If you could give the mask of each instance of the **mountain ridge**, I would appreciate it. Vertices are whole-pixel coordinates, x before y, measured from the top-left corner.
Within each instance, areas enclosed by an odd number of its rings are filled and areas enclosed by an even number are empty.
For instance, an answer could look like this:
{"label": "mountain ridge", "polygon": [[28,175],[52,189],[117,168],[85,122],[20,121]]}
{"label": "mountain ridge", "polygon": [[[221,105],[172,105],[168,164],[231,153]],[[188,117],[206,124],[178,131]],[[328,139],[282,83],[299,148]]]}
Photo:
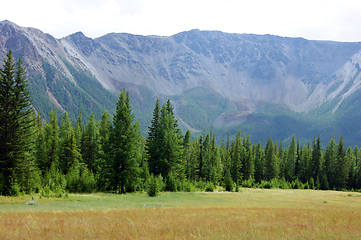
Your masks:
{"label": "mountain ridge", "polygon": [[[317,133],[313,119],[336,119],[336,115],[349,110],[348,99],[356,99],[361,85],[360,67],[361,61],[361,42],[348,43],[329,41],[321,41],[265,35],[226,33],[219,31],[201,31],[196,29],[179,33],[171,36],[145,36],[126,33],[110,33],[94,39],[89,38],[80,31],[58,40],[38,29],[21,27],[9,21],[1,21],[0,26],[0,56],[12,48],[14,56],[22,58],[27,69],[35,108],[39,108],[43,117],[52,106],[62,111],[71,111],[73,121],[79,111],[83,112],[86,118],[93,110],[98,115],[105,110],[112,113],[117,93],[124,87],[129,91],[134,103],[134,112],[141,115],[140,120],[145,133],[150,121],[154,99],[158,97],[162,100],[171,98],[177,116],[185,126],[190,127],[195,132],[200,132],[205,127],[215,126],[220,128],[241,125],[252,133],[258,131],[255,124],[270,124],[274,127],[288,117],[294,121],[305,116],[303,122]],[[268,112],[265,106],[271,109],[279,109],[279,104],[287,106],[280,111],[285,117],[273,118],[275,113]],[[321,133],[337,130],[330,126]],[[340,120],[333,120],[337,126],[343,126]],[[291,130],[284,134],[284,138],[289,138]],[[357,125],[354,132],[360,132],[361,126]],[[353,137],[359,141],[359,134]],[[276,127],[279,136],[282,132]],[[46,98],[51,104],[45,104]],[[299,112],[294,115],[293,111]]]}

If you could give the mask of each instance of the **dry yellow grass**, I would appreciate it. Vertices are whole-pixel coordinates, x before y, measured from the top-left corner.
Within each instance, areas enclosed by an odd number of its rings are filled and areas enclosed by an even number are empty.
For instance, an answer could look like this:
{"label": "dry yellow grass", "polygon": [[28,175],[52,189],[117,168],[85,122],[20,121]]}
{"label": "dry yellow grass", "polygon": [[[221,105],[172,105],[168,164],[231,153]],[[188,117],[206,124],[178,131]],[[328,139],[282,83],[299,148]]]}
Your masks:
{"label": "dry yellow grass", "polygon": [[[96,204],[104,204],[106,210],[83,211],[78,210],[70,211],[63,211],[60,206],[58,211],[44,211],[40,208],[35,211],[7,212],[0,207],[0,239],[361,239],[361,197],[357,194],[327,191],[283,190],[257,190],[249,189],[239,193],[164,193],[158,198],[149,198],[144,195],[130,195],[128,200],[138,203],[134,207],[127,209],[121,209],[124,204],[112,211],[105,202],[107,196]],[[125,201],[123,196],[108,196],[114,198],[114,202]],[[98,195],[88,195],[81,198],[90,198],[99,197]],[[148,203],[150,207],[144,207],[143,203]],[[155,206],[160,202],[162,206]],[[40,205],[46,206],[46,202]],[[14,204],[2,204],[10,206]]]}

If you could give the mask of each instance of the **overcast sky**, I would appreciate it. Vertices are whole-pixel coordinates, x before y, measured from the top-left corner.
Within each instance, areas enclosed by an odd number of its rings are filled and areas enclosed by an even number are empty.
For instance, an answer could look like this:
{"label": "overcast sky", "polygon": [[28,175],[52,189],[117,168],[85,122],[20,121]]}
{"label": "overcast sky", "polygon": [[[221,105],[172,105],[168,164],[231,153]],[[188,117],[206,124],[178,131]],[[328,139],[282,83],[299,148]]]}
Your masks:
{"label": "overcast sky", "polygon": [[269,34],[292,37],[303,37],[308,39],[346,41],[361,41],[361,0],[345,0],[341,1],[327,0],[213,0],[66,0],[8,0],[2,2],[0,6],[0,21],[9,20],[21,26],[37,28],[57,38],[61,38],[78,31],[82,31],[88,37],[96,38],[111,32],[125,32],[133,34],[170,36],[176,33],[193,29],[208,30],[217,30],[232,33],[242,33]]}

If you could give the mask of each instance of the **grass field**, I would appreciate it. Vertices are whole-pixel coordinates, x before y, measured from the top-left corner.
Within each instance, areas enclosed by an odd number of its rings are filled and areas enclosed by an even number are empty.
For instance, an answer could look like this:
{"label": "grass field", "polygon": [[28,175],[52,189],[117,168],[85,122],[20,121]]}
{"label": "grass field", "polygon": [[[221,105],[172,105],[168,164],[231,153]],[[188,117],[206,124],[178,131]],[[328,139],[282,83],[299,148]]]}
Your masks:
{"label": "grass field", "polygon": [[161,193],[160,197],[150,198],[145,194],[139,193],[122,195],[101,193],[86,195],[71,195],[67,198],[58,199],[38,198],[31,200],[31,196],[19,197],[0,197],[0,239],[251,239],[361,239],[361,194],[331,191],[242,189],[239,193],[218,192],[210,193],[199,192],[193,193]]}

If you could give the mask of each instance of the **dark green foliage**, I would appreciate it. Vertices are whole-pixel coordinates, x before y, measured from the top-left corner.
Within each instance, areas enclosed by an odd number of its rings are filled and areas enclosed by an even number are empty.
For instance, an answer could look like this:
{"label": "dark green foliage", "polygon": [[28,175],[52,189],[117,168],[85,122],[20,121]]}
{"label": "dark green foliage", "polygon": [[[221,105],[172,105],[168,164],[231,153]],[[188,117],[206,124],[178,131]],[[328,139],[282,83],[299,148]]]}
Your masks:
{"label": "dark green foliage", "polygon": [[110,152],[109,163],[111,174],[111,186],[112,190],[124,193],[127,191],[134,191],[137,183],[139,171],[138,152],[139,150],[137,144],[140,138],[139,126],[138,123],[133,123],[133,116],[131,112],[131,106],[128,92],[123,89],[117,102],[116,111],[113,118],[113,127],[111,130],[109,138],[110,146]]}
{"label": "dark green foliage", "polygon": [[166,176],[172,172],[176,178],[183,176],[184,174],[182,166],[183,142],[183,138],[178,127],[178,123],[174,116],[173,109],[169,100],[163,105],[161,109],[159,107],[159,101],[157,100],[150,127],[146,144],[146,148],[148,156],[149,166],[149,171],[156,175]]}
{"label": "dark green foliage", "polygon": [[321,179],[320,186],[320,190],[329,190],[329,186],[326,174],[323,174]]}
{"label": "dark green foliage", "polygon": [[152,173],[150,177],[148,180],[148,182],[147,193],[149,197],[154,197],[159,196],[159,186],[157,177],[155,177]]}
{"label": "dark green foliage", "polygon": [[95,164],[97,160],[98,152],[98,133],[96,129],[95,122],[95,117],[93,113],[91,113],[88,122],[85,126],[81,136],[81,152],[84,163],[86,164],[88,169],[93,172],[97,169],[95,169]]}
{"label": "dark green foliage", "polygon": [[32,128],[34,124],[34,119],[31,107],[29,91],[27,89],[27,81],[25,77],[25,70],[21,60],[15,61],[10,50],[5,56],[3,66],[0,70],[0,193],[8,195],[11,194],[17,194],[18,190],[24,191],[28,191],[28,185],[30,169],[32,165],[28,156],[29,151],[31,151],[33,144]]}
{"label": "dark green foliage", "polygon": [[76,164],[71,167],[68,172],[66,176],[67,184],[67,190],[70,192],[86,193],[90,193],[95,190],[96,184],[96,182],[93,174],[86,168],[84,164]]}
{"label": "dark green foliage", "polygon": [[238,185],[242,180],[243,178],[242,165],[241,156],[241,152],[243,153],[244,148],[242,146],[242,141],[240,127],[239,129],[236,138],[235,142],[232,143],[231,148],[231,159],[232,163],[231,168],[231,174],[233,182],[234,182]]}
{"label": "dark green foliage", "polygon": [[[74,128],[66,111],[62,116],[60,127],[58,127],[57,110],[52,110],[49,114],[49,121],[45,124],[41,117],[30,114],[25,120],[37,124],[29,128],[29,134],[35,142],[30,141],[31,145],[25,154],[26,158],[25,164],[30,171],[19,174],[19,170],[13,171],[10,177],[8,194],[19,195],[24,191],[37,192],[46,197],[60,197],[66,195],[66,191],[73,192],[111,191],[121,193],[146,190],[149,196],[156,196],[160,191],[214,191],[220,183],[226,191],[239,191],[239,186],[251,188],[312,189],[361,189],[361,176],[360,151],[358,147],[346,149],[342,136],[337,144],[332,138],[323,153],[320,136],[311,143],[303,146],[292,136],[289,147],[284,147],[282,139],[279,145],[269,137],[264,149],[260,143],[252,144],[249,135],[244,134],[242,139],[240,127],[234,140],[223,141],[219,147],[216,143],[216,135],[211,127],[209,134],[204,132],[195,140],[191,141],[191,134],[189,130],[182,136],[169,99],[161,108],[157,100],[146,141],[140,134],[138,123],[134,123],[129,94],[123,89],[118,101],[112,124],[109,115],[105,110],[99,121],[95,121],[95,117],[92,113],[84,127],[83,126],[80,112]],[[4,190],[4,178],[0,178],[0,187]]]}
{"label": "dark green foliage", "polygon": [[213,183],[211,182],[207,182],[205,189],[206,192],[214,192],[215,188]]}
{"label": "dark green foliage", "polygon": [[[48,120],[48,112],[55,107],[62,111],[67,111],[71,120],[75,123],[79,112],[81,111],[86,119],[94,112],[95,116],[99,117],[104,110],[114,111],[116,96],[115,94],[107,90],[92,76],[85,72],[80,68],[76,69],[69,63],[65,60],[63,60],[68,69],[74,77],[76,84],[65,76],[52,66],[48,62],[44,61],[42,66],[45,73],[45,77],[38,75],[32,78],[30,88],[31,95],[34,99],[33,105],[37,110],[41,116]],[[56,100],[49,100],[49,95],[48,91],[54,96]],[[55,103],[55,101],[60,104],[61,108]]]}
{"label": "dark green foliage", "polygon": [[233,181],[231,175],[229,171],[227,171],[227,172],[224,179],[224,186],[226,191],[232,191],[233,189]]}
{"label": "dark green foliage", "polygon": [[275,153],[275,150],[272,139],[270,138],[268,138],[267,144],[265,148],[265,180],[270,180],[277,177],[278,175],[278,161],[277,157]]}
{"label": "dark green foliage", "polygon": [[172,173],[169,173],[166,178],[165,185],[166,186],[165,189],[166,191],[175,192],[177,191],[177,187],[176,180],[173,175]]}
{"label": "dark green foliage", "polygon": [[157,98],[155,106],[153,113],[153,119],[151,120],[151,124],[146,141],[146,148],[148,156],[148,164],[150,173],[152,173],[156,175],[160,174],[160,168],[159,170],[160,165],[159,161],[160,155],[160,150],[158,145],[157,145],[160,140],[159,139],[158,134],[159,130],[158,130],[160,122],[160,108],[159,99]]}

